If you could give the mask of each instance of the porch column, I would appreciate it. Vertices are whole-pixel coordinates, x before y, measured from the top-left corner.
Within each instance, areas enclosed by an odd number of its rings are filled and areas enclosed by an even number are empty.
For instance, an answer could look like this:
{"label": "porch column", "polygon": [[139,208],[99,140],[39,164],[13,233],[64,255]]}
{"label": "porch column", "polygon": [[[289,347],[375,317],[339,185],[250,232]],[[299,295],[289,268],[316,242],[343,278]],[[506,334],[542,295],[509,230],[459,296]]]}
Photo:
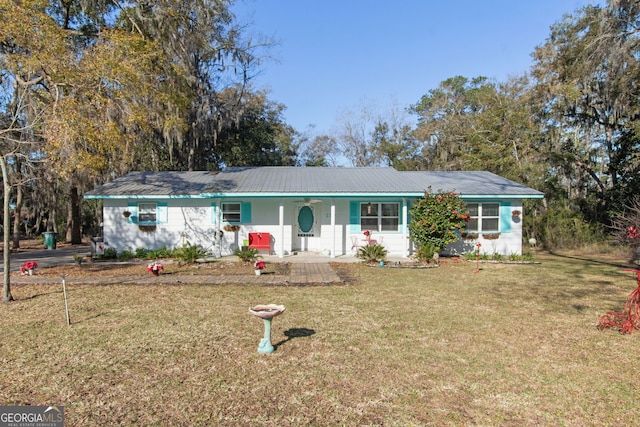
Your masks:
{"label": "porch column", "polygon": [[331,220],[330,218],[331,223],[332,237],[332,248],[330,256],[330,258],[335,258],[336,248],[336,231],[335,210],[335,201],[333,198],[331,201],[331,207],[330,212]]}
{"label": "porch column", "polygon": [[280,245],[279,252],[278,254],[279,258],[284,258],[284,241],[285,243],[284,234],[284,200],[282,199],[280,200],[279,209],[279,218],[280,240]]}
{"label": "porch column", "polygon": [[408,229],[408,214],[407,201],[404,197],[402,200],[402,213],[403,231],[402,235],[403,243],[403,248],[404,256],[407,257],[409,256],[409,252]]}

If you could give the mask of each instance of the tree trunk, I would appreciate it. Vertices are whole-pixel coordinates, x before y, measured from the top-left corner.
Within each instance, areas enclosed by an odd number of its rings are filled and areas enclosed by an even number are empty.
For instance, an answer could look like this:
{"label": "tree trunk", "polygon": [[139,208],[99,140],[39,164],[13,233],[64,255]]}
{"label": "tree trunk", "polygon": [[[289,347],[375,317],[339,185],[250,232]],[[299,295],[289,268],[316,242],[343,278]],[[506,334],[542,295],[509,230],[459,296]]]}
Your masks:
{"label": "tree trunk", "polygon": [[22,210],[23,194],[22,190],[21,167],[20,160],[16,159],[16,174],[18,178],[16,185],[16,202],[14,211],[13,228],[13,236],[12,247],[14,250],[19,249],[20,245],[20,236],[22,216]]}
{"label": "tree trunk", "polygon": [[4,216],[3,221],[4,234],[3,241],[3,257],[4,275],[3,298],[3,302],[8,302],[13,300],[10,289],[10,252],[9,248],[10,238],[10,232],[9,234],[10,224],[9,215],[11,187],[8,178],[6,161],[6,157],[2,156],[0,159],[0,167],[2,174],[4,195],[3,212]]}
{"label": "tree trunk", "polygon": [[81,213],[80,200],[77,187],[73,186],[71,189],[70,194],[70,240],[69,238],[71,244],[82,244],[81,219]]}

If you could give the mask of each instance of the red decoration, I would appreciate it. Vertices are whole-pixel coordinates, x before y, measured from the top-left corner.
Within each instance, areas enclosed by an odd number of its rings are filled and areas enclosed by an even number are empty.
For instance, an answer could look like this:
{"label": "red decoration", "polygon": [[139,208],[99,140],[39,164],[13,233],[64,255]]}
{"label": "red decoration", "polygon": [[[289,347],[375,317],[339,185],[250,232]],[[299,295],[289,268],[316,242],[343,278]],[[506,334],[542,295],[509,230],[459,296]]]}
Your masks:
{"label": "red decoration", "polygon": [[259,260],[254,263],[254,268],[257,269],[261,270],[265,269],[266,265],[264,261],[263,260]]}
{"label": "red decoration", "polygon": [[638,287],[628,297],[622,312],[609,312],[601,316],[598,325],[598,329],[608,329],[610,328],[617,329],[624,334],[632,334],[634,329],[640,329],[640,270],[634,269],[625,269],[622,271],[631,271],[635,273],[637,279]]}
{"label": "red decoration", "polygon": [[160,271],[163,270],[163,266],[160,262],[154,261],[148,265],[147,270],[147,271],[152,273],[154,275],[158,276]]}
{"label": "red decoration", "polygon": [[23,264],[20,269],[22,275],[27,274],[27,272],[31,270],[31,271],[35,270],[38,266],[38,265],[36,261],[28,261],[24,263]]}

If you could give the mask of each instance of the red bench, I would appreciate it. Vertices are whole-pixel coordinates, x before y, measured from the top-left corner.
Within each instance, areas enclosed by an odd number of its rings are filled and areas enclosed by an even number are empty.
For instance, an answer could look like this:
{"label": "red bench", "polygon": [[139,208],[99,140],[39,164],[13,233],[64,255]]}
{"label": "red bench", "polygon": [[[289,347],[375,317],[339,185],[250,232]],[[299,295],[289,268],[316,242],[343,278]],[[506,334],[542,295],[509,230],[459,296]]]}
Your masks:
{"label": "red bench", "polygon": [[271,254],[271,242],[270,233],[264,232],[249,232],[249,249],[258,249],[259,252],[262,253],[266,252],[267,255]]}

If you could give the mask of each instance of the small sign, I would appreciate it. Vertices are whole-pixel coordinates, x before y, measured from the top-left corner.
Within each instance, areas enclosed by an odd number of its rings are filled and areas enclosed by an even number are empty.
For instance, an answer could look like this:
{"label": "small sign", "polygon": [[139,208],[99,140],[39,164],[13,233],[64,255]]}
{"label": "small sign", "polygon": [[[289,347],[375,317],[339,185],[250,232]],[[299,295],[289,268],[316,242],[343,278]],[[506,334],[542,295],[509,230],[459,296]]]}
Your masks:
{"label": "small sign", "polygon": [[0,406],[0,427],[64,427],[64,406]]}

